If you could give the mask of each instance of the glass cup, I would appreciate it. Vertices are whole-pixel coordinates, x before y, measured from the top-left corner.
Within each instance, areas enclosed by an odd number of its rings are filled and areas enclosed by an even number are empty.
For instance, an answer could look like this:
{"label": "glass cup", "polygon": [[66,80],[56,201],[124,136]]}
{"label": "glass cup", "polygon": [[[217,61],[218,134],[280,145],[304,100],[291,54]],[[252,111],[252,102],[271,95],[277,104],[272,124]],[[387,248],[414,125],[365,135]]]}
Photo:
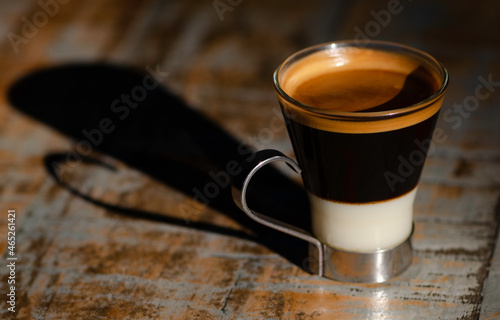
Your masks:
{"label": "glass cup", "polygon": [[[314,248],[309,251],[319,275],[347,282],[383,282],[403,272],[412,262],[411,236],[413,232],[413,205],[422,169],[432,141],[432,136],[448,81],[447,71],[437,60],[422,51],[399,44],[376,41],[345,41],[314,46],[297,52],[284,61],[274,73],[274,84],[298,164],[278,151],[272,150],[260,151],[252,162],[244,164],[245,174],[233,183],[233,199],[253,220],[310,242]],[[301,174],[311,205],[312,233],[252,211],[246,203],[246,189],[253,175],[263,166],[274,161],[284,161],[293,169]]]}

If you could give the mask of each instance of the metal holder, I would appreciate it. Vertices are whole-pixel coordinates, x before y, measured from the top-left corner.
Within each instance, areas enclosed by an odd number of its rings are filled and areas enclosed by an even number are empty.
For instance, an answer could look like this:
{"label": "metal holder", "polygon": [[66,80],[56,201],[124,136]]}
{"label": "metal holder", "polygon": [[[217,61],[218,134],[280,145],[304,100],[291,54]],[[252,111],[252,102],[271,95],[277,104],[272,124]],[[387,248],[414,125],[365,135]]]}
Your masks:
{"label": "metal holder", "polygon": [[306,241],[310,243],[309,257],[310,269],[314,272],[315,268],[317,275],[340,281],[359,283],[377,283],[384,282],[402,273],[411,264],[412,258],[411,234],[404,242],[392,248],[370,252],[351,252],[333,248],[321,242],[309,232],[254,211],[249,208],[246,199],[246,194],[249,183],[256,172],[267,164],[278,161],[283,161],[293,170],[297,173],[302,172],[297,163],[277,150],[264,150],[256,153],[252,161],[243,163],[241,174],[233,180],[232,191],[233,200],[250,218],[261,224]]}

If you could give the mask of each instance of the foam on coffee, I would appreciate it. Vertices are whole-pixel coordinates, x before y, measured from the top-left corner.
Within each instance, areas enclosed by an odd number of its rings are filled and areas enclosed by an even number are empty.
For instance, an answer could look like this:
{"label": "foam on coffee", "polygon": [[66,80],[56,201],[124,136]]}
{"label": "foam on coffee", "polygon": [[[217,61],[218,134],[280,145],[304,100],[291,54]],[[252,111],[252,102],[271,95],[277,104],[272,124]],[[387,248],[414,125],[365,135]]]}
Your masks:
{"label": "foam on coffee", "polygon": [[[297,107],[283,99],[282,104],[287,112],[296,120],[308,126],[322,130],[347,133],[368,133],[390,131],[410,126],[429,118],[439,111],[443,99],[428,100],[425,108],[421,105],[411,108],[405,108],[405,112],[395,115],[388,116],[383,120],[372,121],[368,113],[361,127],[358,120],[354,121],[346,121],[346,116],[342,116],[342,121],[335,121],[335,115],[339,112],[359,112],[363,113],[375,111],[370,109],[395,97],[403,87],[408,76],[413,75],[417,79],[421,78],[423,82],[431,85],[429,97],[440,88],[441,82],[434,73],[428,70],[417,61],[402,55],[372,49],[352,47],[339,47],[314,53],[294,63],[280,75],[282,89],[291,97],[305,104],[315,108],[315,112],[306,109],[296,110]],[[326,82],[335,80],[330,98],[335,99],[335,104],[330,106],[314,104],[314,99],[307,99],[300,91],[304,84],[319,77],[325,77]],[[371,92],[365,99],[359,95],[362,91]],[[385,76],[392,87],[383,85]],[[346,98],[346,93],[352,95],[352,101]],[[406,104],[392,109],[398,109],[410,106]],[[354,89],[362,87],[358,92]],[[333,116],[327,115],[333,112]]]}

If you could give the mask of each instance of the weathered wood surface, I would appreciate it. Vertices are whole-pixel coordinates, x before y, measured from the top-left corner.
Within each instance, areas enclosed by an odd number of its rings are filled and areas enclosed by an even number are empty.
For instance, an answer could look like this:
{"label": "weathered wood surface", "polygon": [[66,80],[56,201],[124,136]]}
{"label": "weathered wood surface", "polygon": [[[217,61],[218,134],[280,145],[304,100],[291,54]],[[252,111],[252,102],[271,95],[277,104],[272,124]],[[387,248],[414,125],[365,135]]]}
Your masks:
{"label": "weathered wood surface", "polygon": [[[455,1],[401,1],[397,11],[382,26],[374,16],[393,1],[348,2],[230,1],[61,1],[11,1],[0,1],[0,93],[0,244],[3,255],[0,269],[1,317],[25,319],[449,319],[500,319],[500,256],[498,238],[500,179],[500,62],[499,4],[492,1],[459,2]],[[359,29],[369,38],[397,41],[429,51],[446,65],[452,77],[438,127],[443,133],[425,167],[415,209],[414,261],[406,273],[382,285],[355,285],[322,279],[303,271],[301,244],[275,232],[255,227],[231,204],[226,188],[196,203],[193,188],[202,189],[213,181],[208,172],[219,173],[238,153],[234,148],[244,143],[257,149],[276,148],[293,155],[285,130],[274,121],[279,118],[270,76],[276,66],[293,51],[316,43],[359,36]],[[173,107],[171,98],[160,94],[157,106],[132,109],[123,121],[111,112],[115,133],[103,136],[104,142],[90,153],[115,169],[74,159],[62,164],[63,172],[51,165],[83,148],[78,133],[98,127],[103,116],[95,107],[110,108],[114,98],[130,94],[150,69],[169,73],[160,79],[163,88],[181,98]],[[7,212],[16,210],[16,313],[8,312]],[[72,77],[79,68],[64,65],[83,61],[105,80],[95,85]],[[41,68],[47,70],[18,91],[12,89],[17,80]],[[133,78],[124,66],[134,66],[145,75]],[[218,13],[213,3],[231,6]],[[111,96],[94,95],[94,91],[111,92]],[[465,103],[470,110],[452,111]],[[97,63],[116,64],[116,70]],[[25,24],[38,20],[33,30]],[[278,199],[290,198],[285,191]]]}

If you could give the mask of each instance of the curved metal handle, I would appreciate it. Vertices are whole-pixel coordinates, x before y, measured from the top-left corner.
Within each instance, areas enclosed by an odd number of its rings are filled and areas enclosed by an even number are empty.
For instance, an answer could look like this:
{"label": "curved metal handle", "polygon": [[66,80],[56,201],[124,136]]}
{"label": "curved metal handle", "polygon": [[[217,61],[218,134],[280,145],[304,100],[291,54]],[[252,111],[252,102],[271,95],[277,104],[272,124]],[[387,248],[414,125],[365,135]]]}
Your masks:
{"label": "curved metal handle", "polygon": [[274,229],[298,238],[307,241],[316,247],[318,251],[318,275],[323,277],[324,251],[323,253],[322,243],[307,231],[251,210],[248,206],[246,199],[246,192],[251,179],[259,169],[272,162],[279,161],[283,161],[293,170],[297,173],[302,172],[297,163],[280,152],[276,150],[263,150],[256,153],[252,161],[244,163],[242,166],[243,171],[239,176],[245,179],[233,179],[232,194],[233,199],[240,209],[242,209],[250,218],[259,223]]}

